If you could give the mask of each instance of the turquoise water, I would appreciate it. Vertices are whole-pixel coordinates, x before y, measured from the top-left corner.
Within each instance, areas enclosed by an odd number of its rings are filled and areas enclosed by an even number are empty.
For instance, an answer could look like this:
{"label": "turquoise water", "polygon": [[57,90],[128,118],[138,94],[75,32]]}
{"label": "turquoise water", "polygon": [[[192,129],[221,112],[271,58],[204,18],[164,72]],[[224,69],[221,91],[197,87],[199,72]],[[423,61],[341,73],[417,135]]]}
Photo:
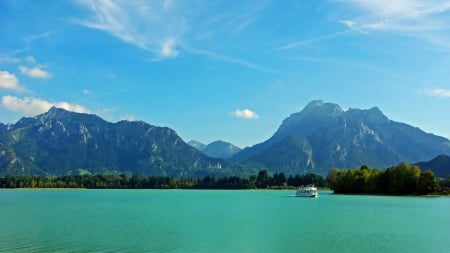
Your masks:
{"label": "turquoise water", "polygon": [[450,198],[362,196],[344,196],[321,192],[318,199],[289,197],[294,191],[207,191],[185,190],[0,190],[0,251],[5,252],[321,252],[450,252]]}

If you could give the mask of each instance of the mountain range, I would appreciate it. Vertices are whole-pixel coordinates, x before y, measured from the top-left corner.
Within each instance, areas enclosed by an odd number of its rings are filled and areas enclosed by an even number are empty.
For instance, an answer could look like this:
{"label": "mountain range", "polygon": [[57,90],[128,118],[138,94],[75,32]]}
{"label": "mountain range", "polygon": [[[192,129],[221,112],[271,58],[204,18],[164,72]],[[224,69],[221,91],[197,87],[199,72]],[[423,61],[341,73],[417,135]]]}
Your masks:
{"label": "mountain range", "polygon": [[178,177],[183,176],[197,176],[209,174],[218,168],[225,170],[228,164],[222,160],[209,157],[184,142],[173,129],[165,127],[156,127],[141,121],[122,121],[115,123],[110,123],[94,115],[71,112],[56,108],[51,108],[48,112],[34,117],[20,119],[17,123],[10,125],[0,125],[0,174],[21,174],[58,175],[88,173],[122,173],[146,175],[157,175]]}
{"label": "mountain range", "polygon": [[302,110],[286,118],[272,137],[265,141],[242,150],[230,143],[218,141],[206,145],[192,141],[188,145],[171,128],[154,126],[141,121],[122,121],[115,123],[108,122],[95,115],[71,112],[56,108],[52,108],[46,113],[32,117],[24,117],[14,124],[0,124],[0,175],[17,174],[56,175],[92,173],[118,173],[180,177],[185,176],[194,177],[208,175],[237,175],[242,176],[252,174],[261,169],[266,169],[270,172],[283,172],[287,174],[315,173],[325,175],[332,168],[355,168],[365,164],[378,168],[385,168],[403,162],[415,163],[429,160],[439,155],[450,155],[450,141],[446,138],[427,133],[416,127],[390,120],[376,107],[367,110],[355,109],[343,110],[339,105],[320,101],[312,101]]}

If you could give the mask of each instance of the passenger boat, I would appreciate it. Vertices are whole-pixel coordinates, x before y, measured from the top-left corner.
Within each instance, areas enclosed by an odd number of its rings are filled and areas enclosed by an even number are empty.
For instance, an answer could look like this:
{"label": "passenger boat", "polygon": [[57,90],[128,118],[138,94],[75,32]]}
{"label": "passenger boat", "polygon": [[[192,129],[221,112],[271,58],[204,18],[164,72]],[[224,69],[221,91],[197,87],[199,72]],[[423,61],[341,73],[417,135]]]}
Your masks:
{"label": "passenger boat", "polygon": [[294,196],[301,197],[318,197],[318,193],[317,188],[313,185],[309,185],[307,186],[303,186],[299,187],[296,191],[296,195]]}

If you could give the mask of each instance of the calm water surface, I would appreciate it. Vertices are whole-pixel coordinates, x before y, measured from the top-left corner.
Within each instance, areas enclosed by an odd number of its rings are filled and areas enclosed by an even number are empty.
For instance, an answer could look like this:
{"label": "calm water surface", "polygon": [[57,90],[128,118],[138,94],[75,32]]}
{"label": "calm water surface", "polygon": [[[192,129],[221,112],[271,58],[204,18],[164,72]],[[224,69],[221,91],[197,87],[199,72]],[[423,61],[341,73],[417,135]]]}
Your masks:
{"label": "calm water surface", "polygon": [[343,196],[321,191],[319,199],[309,199],[290,197],[293,191],[207,191],[185,190],[0,190],[0,252],[319,252],[450,252],[450,198],[362,196]]}

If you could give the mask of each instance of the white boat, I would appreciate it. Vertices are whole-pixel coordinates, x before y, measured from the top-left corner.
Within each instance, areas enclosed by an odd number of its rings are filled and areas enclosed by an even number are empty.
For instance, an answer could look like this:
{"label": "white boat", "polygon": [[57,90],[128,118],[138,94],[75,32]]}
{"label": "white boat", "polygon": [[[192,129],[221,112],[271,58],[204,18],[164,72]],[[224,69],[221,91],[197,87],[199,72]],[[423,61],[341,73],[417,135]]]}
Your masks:
{"label": "white boat", "polygon": [[294,196],[301,197],[318,197],[318,193],[317,188],[313,185],[309,185],[307,186],[303,186],[299,187],[296,191],[296,195]]}

